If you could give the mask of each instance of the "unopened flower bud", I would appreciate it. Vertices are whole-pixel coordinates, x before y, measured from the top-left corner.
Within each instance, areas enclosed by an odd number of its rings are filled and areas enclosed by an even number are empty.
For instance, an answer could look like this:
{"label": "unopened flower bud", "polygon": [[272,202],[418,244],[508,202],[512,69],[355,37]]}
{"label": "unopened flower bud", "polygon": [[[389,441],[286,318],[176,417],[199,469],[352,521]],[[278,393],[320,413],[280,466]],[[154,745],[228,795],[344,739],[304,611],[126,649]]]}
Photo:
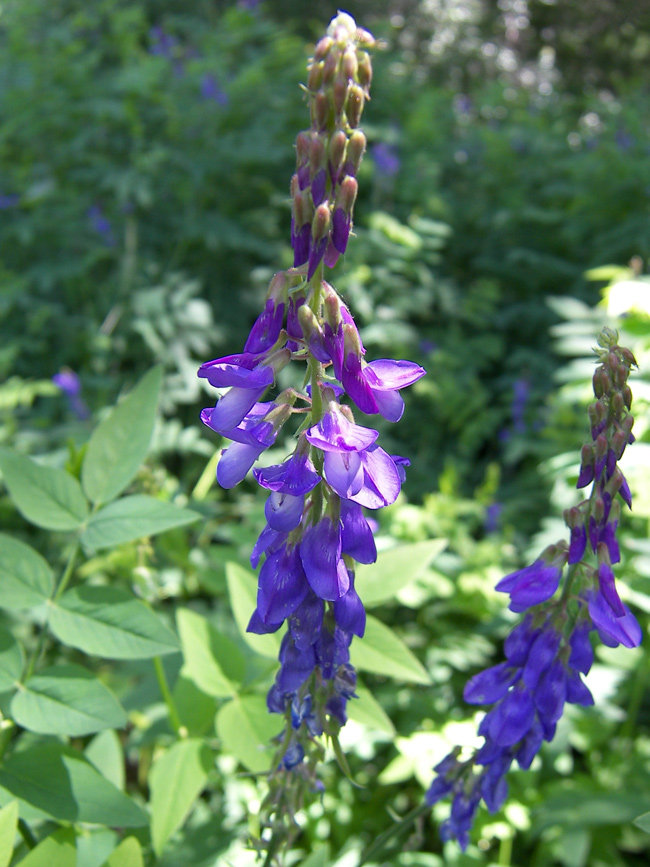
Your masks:
{"label": "unopened flower bud", "polygon": [[596,397],[600,398],[604,395],[610,392],[612,385],[612,381],[610,376],[604,367],[600,366],[595,372],[593,376],[593,390]]}
{"label": "unopened flower bud", "polygon": [[294,218],[296,230],[298,230],[307,223],[311,222],[313,212],[313,208],[309,196],[305,193],[299,193],[294,196],[293,207]]}
{"label": "unopened flower bud", "polygon": [[367,45],[370,47],[376,46],[377,42],[370,32],[361,27],[357,27],[356,32],[356,40],[361,44]]}
{"label": "unopened flower bud", "polygon": [[307,304],[303,304],[298,309],[298,319],[304,336],[308,339],[310,334],[316,329],[320,329],[315,315],[311,309]]}
{"label": "unopened flower bud", "polygon": [[286,271],[282,271],[275,274],[271,280],[267,292],[267,299],[271,299],[276,303],[286,303],[287,295],[287,291],[289,283],[289,278]]}
{"label": "unopened flower bud", "polygon": [[348,81],[355,81],[357,77],[358,64],[356,52],[350,45],[344,52],[341,63],[341,68],[344,78]]}
{"label": "unopened flower bud", "polygon": [[615,378],[618,385],[622,386],[626,384],[629,373],[629,370],[623,363],[617,368]]}
{"label": "unopened flower bud", "polygon": [[627,442],[628,435],[623,429],[619,427],[615,431],[611,439],[611,445],[617,460],[620,460],[624,452]]}
{"label": "unopened flower bud", "polygon": [[605,510],[605,506],[603,498],[598,495],[594,498],[593,505],[593,516],[597,524],[599,524],[603,521],[604,517]]}
{"label": "unopened flower bud", "polygon": [[353,132],[349,140],[346,153],[346,157],[344,169],[346,173],[355,176],[358,170],[365,151],[367,142],[366,137],[362,131],[358,130]]}
{"label": "unopened flower bud", "polygon": [[312,175],[324,165],[325,145],[322,136],[314,135],[311,140],[309,154],[309,162]]}
{"label": "unopened flower bud", "polygon": [[329,36],[325,36],[319,40],[315,47],[314,56],[314,60],[322,60],[328,55],[333,44],[333,39]]}
{"label": "unopened flower bud", "polygon": [[630,366],[638,367],[634,354],[628,348],[624,347],[619,347],[619,352],[625,362]]}
{"label": "unopened flower bud", "polygon": [[343,130],[338,130],[332,137],[330,141],[328,154],[333,176],[336,176],[343,162],[347,141],[347,136]]}
{"label": "unopened flower bud", "polygon": [[333,99],[335,115],[337,119],[341,117],[345,105],[348,92],[348,82],[338,77],[333,86]]}
{"label": "unopened flower bud", "polygon": [[344,323],[343,327],[344,339],[344,354],[346,359],[351,353],[360,358],[363,353],[360,338],[357,327],[352,323]]}
{"label": "unopened flower bud", "polygon": [[614,412],[616,416],[620,416],[624,411],[625,407],[624,400],[622,393],[617,391],[612,395],[611,400],[611,405]]}
{"label": "unopened flower bud", "polygon": [[577,483],[577,489],[584,487],[593,481],[594,477],[594,453],[593,446],[589,444],[585,444],[582,448],[581,453],[581,462],[579,476]]}
{"label": "unopened flower bud", "polygon": [[330,110],[329,100],[327,94],[323,92],[317,92],[313,101],[313,119],[318,129],[321,130],[326,128],[329,116]]}
{"label": "unopened flower bud", "polygon": [[304,131],[298,133],[296,139],[296,143],[297,165],[300,166],[306,164],[309,159],[311,135]]}
{"label": "unopened flower bud", "polygon": [[632,400],[632,393],[629,385],[625,384],[622,389],[621,392],[623,396],[624,403],[628,410],[631,408]]}
{"label": "unopened flower bud", "polygon": [[298,175],[295,172],[291,179],[290,188],[290,194],[293,199],[299,192],[300,190]]}
{"label": "unopened flower bud", "polygon": [[312,236],[315,242],[318,242],[328,234],[330,226],[331,218],[329,206],[325,202],[317,207],[312,222]]}
{"label": "unopened flower bud", "polygon": [[366,93],[368,93],[372,79],[372,68],[370,56],[367,52],[361,52],[358,56],[358,61],[357,80]]}
{"label": "unopened flower bud", "polygon": [[331,328],[334,333],[336,333],[339,325],[342,320],[340,306],[340,300],[338,295],[334,289],[327,283],[323,281],[322,288],[325,292],[324,303],[324,318]]}
{"label": "unopened flower bud", "polygon": [[323,83],[326,85],[330,84],[333,80],[337,72],[339,57],[337,52],[330,52],[324,61],[322,77]]}
{"label": "unopened flower bud", "polygon": [[621,422],[621,427],[625,432],[628,438],[628,445],[629,443],[629,439],[634,423],[634,417],[631,415],[627,415]]}
{"label": "unopened flower bud", "polygon": [[315,61],[310,65],[309,70],[307,84],[308,89],[313,92],[318,91],[321,86],[323,79],[323,67],[324,65],[322,61]]}
{"label": "unopened flower bud", "polygon": [[615,372],[619,366],[620,362],[618,356],[614,351],[609,351],[607,358],[607,363],[611,371]]}
{"label": "unopened flower bud", "polygon": [[340,185],[336,204],[344,210],[348,214],[352,213],[358,190],[358,183],[354,177],[349,176],[345,176]]}
{"label": "unopened flower bud", "polygon": [[346,113],[349,126],[354,129],[358,127],[363,110],[365,99],[363,89],[357,85],[353,85],[348,91],[346,106]]}

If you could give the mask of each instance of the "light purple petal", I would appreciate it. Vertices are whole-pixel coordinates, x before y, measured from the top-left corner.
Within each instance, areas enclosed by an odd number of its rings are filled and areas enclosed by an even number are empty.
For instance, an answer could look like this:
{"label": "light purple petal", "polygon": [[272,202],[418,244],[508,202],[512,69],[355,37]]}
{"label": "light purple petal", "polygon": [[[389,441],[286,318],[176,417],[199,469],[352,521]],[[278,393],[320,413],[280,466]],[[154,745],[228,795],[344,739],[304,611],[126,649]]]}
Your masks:
{"label": "light purple petal", "polygon": [[373,389],[382,390],[396,390],[409,386],[426,374],[426,370],[412,362],[403,360],[379,359],[368,364],[364,371],[367,381]]}
{"label": "light purple petal", "polygon": [[374,396],[378,411],[386,420],[395,423],[401,419],[404,411],[404,401],[397,391],[374,391]]}
{"label": "light purple petal", "polygon": [[227,432],[237,427],[242,421],[262,395],[266,387],[259,389],[233,387],[219,400],[214,409],[210,421],[210,427],[223,435],[227,435]]}
{"label": "light purple petal", "polygon": [[326,452],[324,456],[324,474],[327,482],[342,499],[350,499],[360,491],[364,481],[364,469],[359,454],[355,452],[342,453],[332,452]]}
{"label": "light purple petal", "polygon": [[217,481],[222,488],[231,488],[242,481],[261,453],[265,450],[265,446],[256,446],[238,443],[234,443],[223,451],[217,469]]}
{"label": "light purple petal", "polygon": [[305,436],[311,444],[326,452],[360,452],[375,442],[378,437],[378,431],[351,423],[340,411],[336,410],[326,413],[321,421],[307,430]]}
{"label": "light purple petal", "polygon": [[275,492],[271,492],[265,504],[265,517],[270,527],[275,530],[283,532],[289,532],[299,525],[302,517],[304,502],[304,495],[294,497],[288,494]]}
{"label": "light purple petal", "polygon": [[336,600],[347,591],[349,586],[349,579],[346,569],[344,576],[338,568],[341,561],[341,549],[340,528],[338,524],[334,524],[330,518],[326,516],[314,526],[310,527],[304,535],[300,544],[300,554],[307,579],[313,591],[320,598],[326,600]]}
{"label": "light purple petal", "polygon": [[341,537],[342,553],[347,554],[359,563],[367,564],[374,563],[377,558],[377,551],[373,533],[369,524],[362,514],[361,506],[350,501],[342,500],[341,505],[341,514],[342,532]]}
{"label": "light purple petal", "polygon": [[622,645],[629,648],[636,647],[642,642],[642,631],[636,619],[627,607],[623,605],[625,613],[622,617],[617,617],[599,592],[594,591],[588,595],[588,610],[594,625],[604,643],[610,646]]}
{"label": "light purple petal", "polygon": [[361,505],[373,509],[381,508],[394,503],[399,494],[401,487],[400,475],[392,458],[380,447],[374,445],[359,454],[364,470],[363,485],[357,494],[351,494],[348,498]]}

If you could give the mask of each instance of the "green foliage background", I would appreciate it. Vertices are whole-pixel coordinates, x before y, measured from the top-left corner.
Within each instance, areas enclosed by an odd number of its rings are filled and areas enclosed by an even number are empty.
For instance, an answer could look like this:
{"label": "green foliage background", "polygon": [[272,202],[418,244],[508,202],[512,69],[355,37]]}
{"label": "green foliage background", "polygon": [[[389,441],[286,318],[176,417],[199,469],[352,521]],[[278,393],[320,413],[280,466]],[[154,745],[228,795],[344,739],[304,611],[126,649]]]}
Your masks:
{"label": "green foliage background", "polygon": [[[212,401],[195,378],[200,361],[238,350],[258,312],[270,275],[290,264],[288,182],[294,167],[293,140],[308,119],[299,88],[310,47],[336,9],[324,3],[267,3],[2,0],[0,14],[0,440],[1,495],[0,736],[0,864],[114,867],[253,864],[243,842],[253,832],[274,723],[263,705],[278,649],[274,639],[244,634],[256,587],[246,559],[264,521],[261,498],[249,482],[228,493],[213,486],[215,441],[197,425],[199,408]],[[419,803],[432,766],[458,738],[470,742],[476,719],[461,699],[464,681],[497,655],[511,621],[493,584],[562,534],[561,510],[575,501],[578,453],[587,432],[589,349],[602,323],[619,326],[638,357],[636,436],[628,471],[635,498],[634,515],[625,516],[621,576],[629,603],[647,621],[650,329],[644,270],[650,251],[647,82],[650,24],[636,3],[548,4],[541,2],[359,2],[348,10],[388,45],[377,57],[353,241],[331,278],[352,306],[370,356],[409,357],[430,371],[408,394],[404,421],[381,430],[386,448],[413,461],[403,497],[381,517],[382,560],[358,579],[369,609],[397,637],[391,651],[377,622],[354,652],[366,685],[344,737],[357,790],[332,761],[324,767],[325,795],[307,811],[294,863],[348,867],[391,820]],[[467,854],[441,845],[428,819],[369,863],[436,867],[440,864],[631,865],[646,863],[650,838],[631,822],[650,808],[648,652],[600,649],[592,686],[597,707],[570,715],[530,773],[513,773],[509,805],[496,817],[484,815]],[[79,374],[90,418],[78,418],[50,378],[66,366]],[[134,618],[141,644],[103,620],[118,608]],[[18,798],[22,837],[15,838]],[[45,768],[48,786],[34,794]]]}

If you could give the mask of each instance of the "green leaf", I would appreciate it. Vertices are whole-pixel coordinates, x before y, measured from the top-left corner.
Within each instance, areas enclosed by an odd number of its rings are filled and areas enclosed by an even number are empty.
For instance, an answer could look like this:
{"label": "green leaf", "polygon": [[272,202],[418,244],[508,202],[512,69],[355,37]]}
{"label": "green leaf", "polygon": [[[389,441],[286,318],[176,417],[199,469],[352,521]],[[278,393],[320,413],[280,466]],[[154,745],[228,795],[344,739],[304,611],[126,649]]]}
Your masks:
{"label": "green leaf", "polygon": [[0,810],[0,867],[8,867],[13,853],[19,810],[17,801],[13,800]]}
{"label": "green leaf", "polygon": [[102,867],[109,856],[113,853],[121,838],[114,830],[105,828],[95,828],[91,830],[86,828],[76,839],[77,861],[77,867]]}
{"label": "green leaf", "polygon": [[182,675],[178,675],[171,694],[181,722],[191,736],[203,736],[212,728],[214,722],[215,702],[213,697],[200,690],[194,681]]}
{"label": "green leaf", "polygon": [[120,402],[92,433],[84,459],[81,476],[84,492],[93,503],[107,503],[119,495],[134,477],[147,454],[154,424],[163,369],[158,366],[148,372],[125,399]]}
{"label": "green leaf", "polygon": [[39,527],[52,530],[69,531],[78,529],[86,519],[88,514],[88,505],[77,479],[61,469],[43,466],[24,456],[3,448],[0,452],[0,469],[12,500],[25,519]]}
{"label": "green leaf", "polygon": [[204,693],[216,697],[229,697],[237,694],[232,681],[240,683],[244,674],[244,661],[238,648],[230,639],[219,634],[209,623],[206,618],[186,608],[177,611],[177,623],[184,659],[182,674],[194,682]]}
{"label": "green leaf", "polygon": [[638,816],[633,820],[633,824],[635,825],[645,832],[650,834],[650,811]]}
{"label": "green leaf", "polygon": [[435,539],[428,541],[399,546],[381,551],[375,564],[357,567],[355,582],[355,588],[366,607],[373,607],[394,598],[397,592],[420,575],[442,551],[448,543],[446,539]]}
{"label": "green leaf", "polygon": [[251,772],[261,773],[269,770],[273,759],[274,749],[271,744],[271,739],[277,735],[282,727],[282,720],[269,712],[264,698],[256,695],[246,695],[237,697],[220,708],[216,717],[216,730],[226,750],[231,753]]}
{"label": "green leaf", "polygon": [[78,752],[56,740],[51,739],[16,752],[4,759],[0,772],[0,800],[4,803],[14,797],[32,809],[31,813],[67,822],[85,822],[113,827],[141,827],[148,824],[147,814],[133,801],[109,782]]}
{"label": "green leaf", "polygon": [[84,751],[85,756],[101,774],[123,792],[125,785],[125,767],[124,752],[120,738],[115,731],[109,729],[99,733],[89,742]]}
{"label": "green leaf", "polygon": [[226,567],[226,577],[231,606],[236,623],[243,638],[250,647],[262,656],[277,659],[281,641],[279,633],[263,635],[248,633],[246,629],[257,603],[257,576],[233,562],[227,562]]}
{"label": "green leaf", "polygon": [[146,495],[133,495],[116,500],[93,514],[80,538],[85,550],[92,551],[114,546],[192,523],[201,517],[198,513]]}
{"label": "green leaf", "polygon": [[43,840],[22,860],[15,867],[76,867],[77,860],[75,842],[75,834],[73,828],[60,828]]}
{"label": "green leaf", "polygon": [[80,586],[68,591],[50,608],[49,626],[54,635],[63,643],[81,650],[88,654],[113,659],[143,659],[178,651],[179,647],[177,637],[146,604],[119,588],[100,586]]}
{"label": "green leaf", "polygon": [[137,838],[131,836],[124,839],[111,855],[102,867],[143,867],[144,863],[141,846]]}
{"label": "green leaf", "polygon": [[110,690],[82,666],[67,664],[44,669],[20,686],[11,703],[11,713],[16,722],[27,730],[42,734],[59,734],[71,736],[81,736],[94,733],[108,728],[122,728],[127,722],[126,714]]}
{"label": "green leaf", "polygon": [[383,709],[373,696],[371,692],[358,681],[354,691],[358,697],[347,704],[347,711],[349,718],[368,726],[368,727],[385,733],[391,737],[395,736],[396,732],[392,722]]}
{"label": "green leaf", "polygon": [[210,750],[200,739],[178,741],[165,753],[156,760],[149,776],[152,816],[151,827],[152,843],[155,854],[159,855],[172,834],[182,825],[189,813],[192,806],[204,787],[210,770],[214,764]]}
{"label": "green leaf", "polygon": [[351,646],[351,662],[358,669],[410,682],[430,685],[431,679],[424,667],[403,642],[397,637],[393,631],[371,615],[367,615],[364,639],[354,641]]}
{"label": "green leaf", "polygon": [[0,534],[0,583],[2,590],[0,605],[4,608],[15,610],[27,609],[41,604],[50,597],[53,587],[53,574],[48,564],[40,554],[28,545],[5,534]]}
{"label": "green leaf", "polygon": [[21,677],[24,661],[23,651],[20,645],[8,630],[0,626],[0,692],[8,691],[14,688]]}

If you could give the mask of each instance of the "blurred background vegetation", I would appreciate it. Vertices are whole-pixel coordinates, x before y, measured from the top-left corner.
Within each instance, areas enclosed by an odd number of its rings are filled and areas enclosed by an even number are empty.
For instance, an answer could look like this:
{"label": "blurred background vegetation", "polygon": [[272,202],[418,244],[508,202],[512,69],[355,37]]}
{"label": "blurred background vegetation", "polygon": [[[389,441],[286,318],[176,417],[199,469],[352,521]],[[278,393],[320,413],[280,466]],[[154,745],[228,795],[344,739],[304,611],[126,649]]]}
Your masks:
{"label": "blurred background vegetation", "polygon": [[[499,576],[562,534],[561,509],[573,502],[579,447],[587,431],[589,348],[603,322],[624,328],[641,358],[650,348],[646,269],[650,248],[649,5],[635,0],[497,0],[356,0],[345,8],[387,45],[376,58],[372,101],[366,112],[369,151],[361,169],[354,241],[331,277],[356,315],[370,357],[409,357],[430,371],[408,394],[404,421],[381,431],[387,449],[413,462],[404,496],[382,521],[383,542],[449,538],[446,552],[382,618],[403,633],[434,676],[432,689],[398,687],[379,676],[369,681],[400,734],[399,740],[350,729],[354,767],[369,783],[359,795],[341,779],[306,821],[304,851],[328,837],[335,857],[386,824],[386,807],[401,813],[420,798],[432,763],[417,756],[444,754],[443,728],[473,719],[461,698],[463,681],[491,657],[510,624],[491,588]],[[206,486],[204,468],[219,444],[199,429],[198,411],[211,401],[195,378],[199,362],[238,350],[259,310],[271,273],[290,265],[288,184],[294,165],[293,140],[308,118],[300,88],[310,47],[337,9],[322,0],[193,0],[0,0],[0,443],[62,462],[88,439],[89,423],[50,381],[65,367],[78,373],[86,406],[95,418],[156,361],[165,365],[162,415],[143,485],[193,499],[206,514],[205,526],[163,537],[147,549],[129,545],[87,567],[132,582],[157,600],[191,599],[225,631],[231,629],[223,566],[226,558],[243,562],[264,518],[253,484],[227,493]],[[650,706],[645,698],[648,649],[601,654],[602,705],[572,717],[534,771],[515,779],[510,813],[485,819],[483,847],[444,856],[448,864],[646,864],[650,839],[629,822],[650,807]],[[646,613],[649,576],[648,381],[640,378],[637,457],[629,475],[640,504],[629,521],[621,574],[631,585],[627,599]],[[196,864],[217,864],[213,840],[199,856],[199,830],[219,815],[228,830],[219,844],[225,852],[246,822],[232,805],[252,798],[248,780],[213,797],[164,864],[180,865],[189,845]],[[442,850],[430,825],[389,863],[436,867]],[[7,528],[28,533],[3,499],[0,514]],[[633,300],[615,288],[622,278],[638,288]]]}

